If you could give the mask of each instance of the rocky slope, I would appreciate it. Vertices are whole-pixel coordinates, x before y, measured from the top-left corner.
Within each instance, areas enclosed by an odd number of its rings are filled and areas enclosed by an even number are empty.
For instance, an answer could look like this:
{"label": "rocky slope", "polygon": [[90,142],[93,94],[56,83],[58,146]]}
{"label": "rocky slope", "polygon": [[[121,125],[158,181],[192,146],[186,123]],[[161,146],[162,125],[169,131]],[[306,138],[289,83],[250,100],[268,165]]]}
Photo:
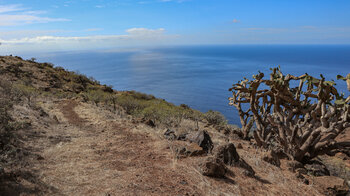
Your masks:
{"label": "rocky slope", "polygon": [[[0,195],[336,195],[346,195],[349,189],[347,182],[350,178],[350,162],[347,154],[339,154],[335,157],[322,156],[313,163],[305,165],[284,159],[258,148],[250,141],[241,140],[237,129],[221,124],[215,125],[208,123],[208,119],[195,119],[193,111],[176,123],[157,118],[144,118],[148,115],[139,116],[136,109],[128,111],[125,100],[138,99],[146,100],[144,96],[138,97],[130,97],[123,92],[118,92],[89,78],[46,64],[23,60],[18,57],[0,57],[1,99],[10,106],[2,109],[11,117],[9,121],[0,121],[7,126],[1,126]],[[178,111],[176,107],[152,98],[146,98],[160,105],[165,104],[168,111]],[[100,98],[109,95],[117,96],[117,100]],[[168,112],[160,114],[173,118]],[[348,135],[344,134],[341,139],[348,139]]]}

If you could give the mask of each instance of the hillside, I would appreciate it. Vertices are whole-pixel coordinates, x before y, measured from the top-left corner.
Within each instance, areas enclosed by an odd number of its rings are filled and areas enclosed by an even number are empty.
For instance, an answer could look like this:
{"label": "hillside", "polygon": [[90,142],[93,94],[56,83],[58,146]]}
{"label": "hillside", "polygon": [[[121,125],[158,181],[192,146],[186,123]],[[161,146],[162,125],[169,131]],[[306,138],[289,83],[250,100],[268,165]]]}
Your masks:
{"label": "hillside", "polygon": [[[134,92],[120,92],[78,73],[70,72],[49,63],[38,63],[33,60],[24,60],[19,57],[3,56],[0,60],[0,142],[0,195],[221,195],[349,195],[350,167],[350,157],[344,152],[332,157],[326,155],[316,158],[313,163],[302,165],[286,158],[277,159],[264,149],[257,147],[253,141],[241,140],[242,134],[237,126],[227,125],[222,115],[212,111],[204,113],[194,110],[185,105],[177,106],[150,95]],[[338,138],[348,142],[350,129],[343,134]]]}

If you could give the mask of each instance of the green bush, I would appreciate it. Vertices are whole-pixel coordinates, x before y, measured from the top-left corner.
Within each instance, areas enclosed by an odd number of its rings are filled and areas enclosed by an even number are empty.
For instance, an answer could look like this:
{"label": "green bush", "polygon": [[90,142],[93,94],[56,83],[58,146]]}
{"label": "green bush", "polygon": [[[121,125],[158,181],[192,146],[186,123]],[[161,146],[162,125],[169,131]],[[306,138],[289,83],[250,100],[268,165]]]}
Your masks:
{"label": "green bush", "polygon": [[227,121],[224,115],[217,111],[214,111],[210,110],[204,114],[205,119],[207,120],[209,124],[216,125],[226,125],[227,123]]}
{"label": "green bush", "polygon": [[182,121],[184,117],[184,113],[185,113],[184,109],[175,106],[165,102],[166,101],[158,101],[158,103],[153,104],[144,109],[141,114],[144,118],[153,120],[157,125],[163,124],[169,127],[175,127],[179,126]]}
{"label": "green bush", "polygon": [[175,127],[179,126],[184,119],[189,119],[195,121],[198,126],[198,122],[204,120],[204,115],[200,112],[192,109],[183,105],[177,106],[173,104],[169,103],[164,100],[155,98],[153,95],[149,95],[132,91],[130,92],[123,92],[117,95],[116,104],[120,106],[124,109],[127,114],[132,115],[138,118],[143,118],[153,120],[157,126],[164,125],[170,127]]}
{"label": "green bush", "polygon": [[88,91],[83,93],[83,98],[84,96],[85,101],[91,101],[95,103],[97,105],[102,102],[108,103],[109,101],[110,93],[107,93],[99,89],[97,90],[88,90]]}
{"label": "green bush", "polygon": [[139,115],[141,111],[149,105],[149,103],[147,103],[147,101],[134,98],[134,97],[124,93],[124,94],[118,96],[116,100],[118,105],[119,105],[124,109],[127,114],[132,115],[137,115],[139,112]]}
{"label": "green bush", "polygon": [[155,100],[156,98],[152,95],[147,94],[134,91],[131,91],[127,92],[127,94],[136,99],[143,100]]}
{"label": "green bush", "polygon": [[29,103],[31,102],[33,97],[35,97],[39,94],[38,90],[31,86],[26,85],[21,83],[17,83],[12,85],[14,93],[16,93],[16,95],[18,98],[25,97]]}

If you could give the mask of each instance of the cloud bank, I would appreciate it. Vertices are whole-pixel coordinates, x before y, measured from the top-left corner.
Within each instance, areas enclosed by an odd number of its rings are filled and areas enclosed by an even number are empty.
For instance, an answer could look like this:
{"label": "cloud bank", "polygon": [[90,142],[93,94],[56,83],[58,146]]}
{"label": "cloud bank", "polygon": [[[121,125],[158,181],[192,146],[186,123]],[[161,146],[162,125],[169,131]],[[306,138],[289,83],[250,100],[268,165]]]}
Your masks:
{"label": "cloud bank", "polygon": [[14,5],[0,5],[0,26],[15,26],[28,24],[41,23],[55,22],[62,21],[69,21],[68,19],[62,18],[54,18],[39,16],[47,12],[43,11],[37,11],[22,7],[21,5],[16,4]]}
{"label": "cloud bank", "polygon": [[125,34],[115,35],[104,35],[82,36],[55,36],[47,35],[31,37],[25,37],[13,39],[0,39],[1,46],[0,47],[0,51],[4,49],[11,50],[17,49],[20,50],[46,49],[51,50],[59,50],[63,48],[76,49],[82,49],[101,48],[105,47],[126,46],[130,46],[154,44],[161,44],[162,42],[166,42],[177,37],[176,35],[169,35],[165,34],[165,29],[161,28],[157,29],[137,28],[130,28],[125,31]]}

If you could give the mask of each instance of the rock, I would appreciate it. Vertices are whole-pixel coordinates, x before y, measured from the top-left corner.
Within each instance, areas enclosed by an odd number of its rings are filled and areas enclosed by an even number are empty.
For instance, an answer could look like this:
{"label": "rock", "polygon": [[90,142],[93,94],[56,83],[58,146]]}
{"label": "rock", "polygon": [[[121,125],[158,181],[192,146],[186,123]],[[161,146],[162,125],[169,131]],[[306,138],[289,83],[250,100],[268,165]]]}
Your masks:
{"label": "rock", "polygon": [[206,153],[199,145],[195,143],[190,143],[192,144],[184,144],[175,148],[176,153],[178,154],[178,158],[185,158],[191,156],[200,156],[206,154]]}
{"label": "rock", "polygon": [[237,152],[235,147],[234,144],[230,143],[229,144],[223,145],[218,147],[215,151],[215,157],[227,165],[238,167],[245,169],[244,173],[248,176],[254,176],[255,174],[255,172],[252,167],[241,158]]}
{"label": "rock", "polygon": [[288,162],[287,165],[289,170],[293,172],[297,171],[295,170],[299,168],[304,168],[304,165],[301,163],[297,161],[293,160],[292,160]]}
{"label": "rock", "polygon": [[318,161],[312,161],[311,163],[305,164],[305,167],[308,173],[314,176],[329,176],[330,174],[330,173],[326,166],[322,163]]}
{"label": "rock", "polygon": [[241,143],[238,143],[237,148],[238,149],[243,149],[243,147]]}
{"label": "rock", "polygon": [[236,165],[235,166],[245,169],[245,172],[244,173],[246,176],[253,177],[255,176],[255,171],[253,169],[244,159],[240,158],[240,159]]}
{"label": "rock", "polygon": [[196,143],[201,147],[207,152],[211,152],[214,146],[213,147],[213,143],[210,137],[210,136],[207,131],[198,131],[194,133],[188,133],[190,134],[186,135],[186,139],[191,142]]}
{"label": "rock", "polygon": [[230,143],[225,145],[219,146],[218,146],[215,153],[215,157],[219,159],[224,163],[228,165],[232,166],[237,162],[240,160],[240,156],[238,154],[234,145],[235,144]]}
{"label": "rock", "polygon": [[209,157],[206,159],[199,165],[201,174],[207,176],[218,178],[225,178],[226,168],[224,164],[221,160],[217,159],[214,157]]}
{"label": "rock", "polygon": [[266,153],[265,154],[262,159],[266,162],[276,166],[279,167],[280,167],[281,164],[279,159],[277,155],[274,151],[270,151]]}
{"label": "rock", "polygon": [[148,119],[144,121],[144,125],[145,124],[153,128],[156,127],[156,126],[153,120],[149,119]]}
{"label": "rock", "polygon": [[177,137],[174,130],[168,129],[164,132],[164,137],[168,140],[175,140]]}
{"label": "rock", "polygon": [[314,178],[313,179],[313,183],[316,185],[320,186],[323,190],[324,191],[330,195],[345,195],[350,191],[344,179],[338,177],[332,176],[319,176]]}

